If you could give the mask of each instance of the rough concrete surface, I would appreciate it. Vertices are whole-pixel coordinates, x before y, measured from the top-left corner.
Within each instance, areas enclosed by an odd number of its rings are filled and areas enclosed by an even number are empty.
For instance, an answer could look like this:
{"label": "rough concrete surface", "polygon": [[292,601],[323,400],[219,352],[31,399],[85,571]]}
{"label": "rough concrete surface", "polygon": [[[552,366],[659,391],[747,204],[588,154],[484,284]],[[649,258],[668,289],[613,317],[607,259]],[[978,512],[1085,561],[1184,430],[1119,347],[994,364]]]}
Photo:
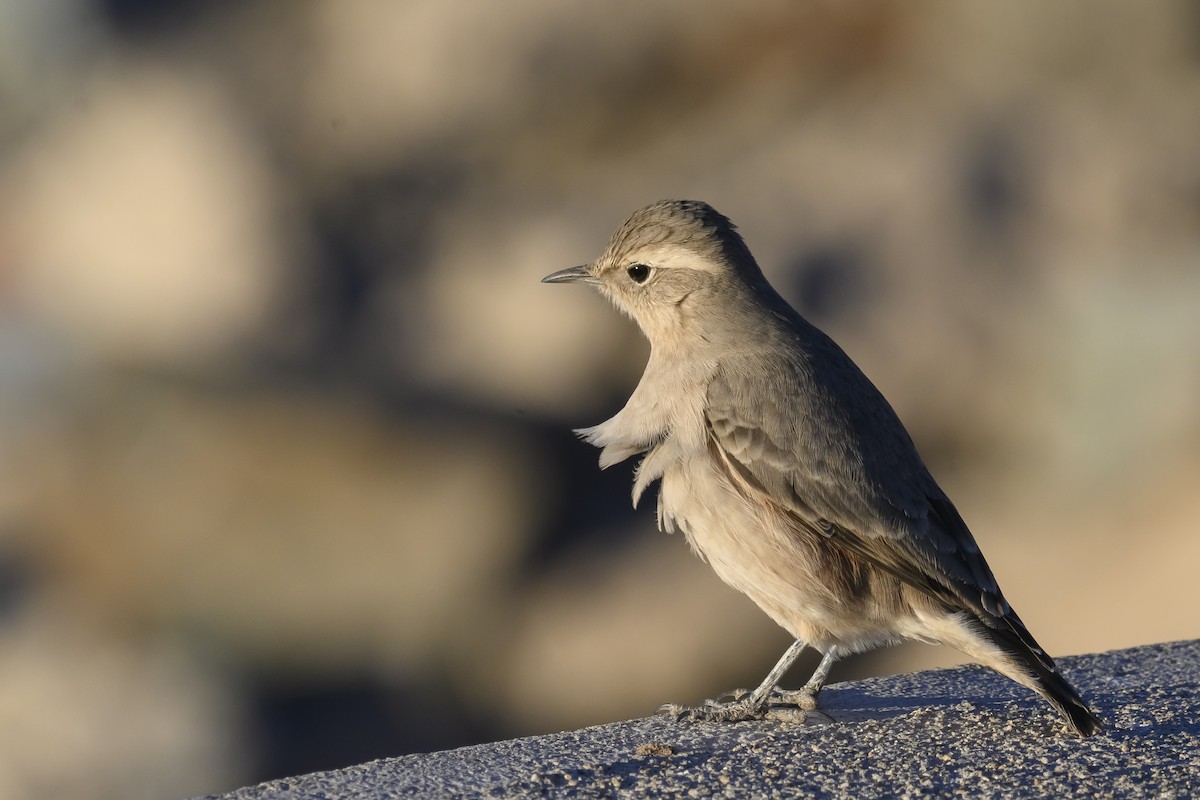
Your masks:
{"label": "rough concrete surface", "polygon": [[653,717],[575,731],[382,760],[339,770],[268,782],[224,795],[225,800],[268,800],[419,797],[887,797],[1133,797],[1184,798],[1200,796],[1200,699],[1200,640],[1148,646],[1059,660],[1066,674],[1106,722],[1107,731],[1089,739],[1072,738],[1057,715],[1036,697],[991,671],[971,666],[830,685],[821,695],[822,712],[802,723],[687,724]]}

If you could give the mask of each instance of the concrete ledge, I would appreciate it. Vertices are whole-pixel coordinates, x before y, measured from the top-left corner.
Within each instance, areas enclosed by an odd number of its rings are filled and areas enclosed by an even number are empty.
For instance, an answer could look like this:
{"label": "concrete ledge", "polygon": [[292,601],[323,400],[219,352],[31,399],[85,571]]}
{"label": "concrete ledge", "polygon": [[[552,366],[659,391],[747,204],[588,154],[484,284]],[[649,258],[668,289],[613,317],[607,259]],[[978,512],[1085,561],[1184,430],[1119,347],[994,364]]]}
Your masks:
{"label": "concrete ledge", "polygon": [[678,724],[654,717],[576,731],[382,760],[344,769],[265,783],[222,796],[228,800],[283,800],[321,798],[568,796],[591,797],[727,797],[800,796],[865,798],[907,796],[1034,797],[1200,797],[1200,640],[1142,647],[1059,660],[1060,666],[1108,725],[1105,733],[1085,740],[1069,737],[1054,711],[1028,692],[982,667],[964,667],[831,685],[820,696],[825,717],[804,723]]}

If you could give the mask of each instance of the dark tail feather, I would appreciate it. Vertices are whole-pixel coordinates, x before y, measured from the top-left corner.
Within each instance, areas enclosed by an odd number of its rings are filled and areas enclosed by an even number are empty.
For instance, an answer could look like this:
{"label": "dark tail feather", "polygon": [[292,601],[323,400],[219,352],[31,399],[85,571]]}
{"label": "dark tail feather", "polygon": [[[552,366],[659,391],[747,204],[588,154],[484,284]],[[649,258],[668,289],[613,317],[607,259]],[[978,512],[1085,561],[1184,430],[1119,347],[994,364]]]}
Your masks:
{"label": "dark tail feather", "polygon": [[1026,683],[1059,711],[1081,737],[1091,736],[1103,730],[1103,723],[1089,708],[1074,688],[1060,675],[1051,658],[1040,648],[1016,615],[1011,612],[1003,618],[991,621],[1001,627],[995,628],[985,624],[984,628],[989,638],[1015,661],[1017,665],[1033,677],[1032,685]]}
{"label": "dark tail feather", "polygon": [[1064,715],[1077,733],[1082,737],[1087,737],[1103,731],[1103,724],[1085,703],[1073,687],[1056,671],[1039,674],[1039,682],[1043,688],[1042,695]]}

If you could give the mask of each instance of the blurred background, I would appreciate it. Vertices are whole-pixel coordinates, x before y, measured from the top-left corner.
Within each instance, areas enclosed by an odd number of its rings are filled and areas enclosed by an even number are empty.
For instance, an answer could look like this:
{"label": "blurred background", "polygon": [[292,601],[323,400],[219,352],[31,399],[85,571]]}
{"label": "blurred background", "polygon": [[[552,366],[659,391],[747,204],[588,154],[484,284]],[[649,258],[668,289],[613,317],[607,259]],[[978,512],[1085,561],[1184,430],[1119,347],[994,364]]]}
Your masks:
{"label": "blurred background", "polygon": [[[663,197],[703,198],[734,219],[781,293],[837,339],[890,398],[980,541],[1009,596],[1045,647],[1063,656],[1200,635],[1200,100],[1200,2],[1031,2],[609,2],[390,0],[0,0],[0,798],[176,798],[375,758],[620,720],[760,681],[789,638],[692,555],[681,537],[656,533],[652,502],[629,508],[631,464],[599,472],[595,452],[569,432],[617,412],[639,377],[648,349],[634,326],[586,288],[541,286],[543,274],[592,259],[629,211]],[[958,663],[956,652],[913,644],[845,661],[834,680]]]}

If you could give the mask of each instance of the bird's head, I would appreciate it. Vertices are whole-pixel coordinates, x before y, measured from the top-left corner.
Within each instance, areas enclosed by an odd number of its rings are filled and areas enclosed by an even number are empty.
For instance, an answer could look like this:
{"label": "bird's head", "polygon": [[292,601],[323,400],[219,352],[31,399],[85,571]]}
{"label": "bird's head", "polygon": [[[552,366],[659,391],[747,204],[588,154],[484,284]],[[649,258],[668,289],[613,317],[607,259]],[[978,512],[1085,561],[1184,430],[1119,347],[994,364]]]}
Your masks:
{"label": "bird's head", "polygon": [[653,343],[668,343],[671,338],[704,332],[706,320],[725,317],[748,293],[771,292],[750,252],[730,220],[704,202],[667,200],[652,204],[633,213],[616,232],[602,254],[591,263],[558,271],[542,279],[546,283],[578,282],[596,286],[619,309],[634,319]]}

